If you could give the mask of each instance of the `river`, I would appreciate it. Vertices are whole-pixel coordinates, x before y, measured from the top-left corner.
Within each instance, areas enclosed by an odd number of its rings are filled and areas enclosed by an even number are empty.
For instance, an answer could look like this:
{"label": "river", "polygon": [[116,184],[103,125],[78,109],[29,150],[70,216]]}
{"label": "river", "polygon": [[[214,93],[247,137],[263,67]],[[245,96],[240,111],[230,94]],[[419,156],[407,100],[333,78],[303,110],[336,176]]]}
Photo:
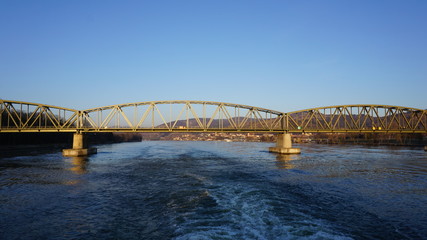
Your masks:
{"label": "river", "polygon": [[302,148],[302,155],[282,156],[267,152],[272,143],[227,142],[187,142],[147,141],[143,142],[97,145],[98,154],[85,158],[65,158],[60,152],[46,153],[30,156],[8,156],[0,159],[0,239],[275,239],[427,239],[427,153],[419,149],[341,145],[304,144],[296,146]]}

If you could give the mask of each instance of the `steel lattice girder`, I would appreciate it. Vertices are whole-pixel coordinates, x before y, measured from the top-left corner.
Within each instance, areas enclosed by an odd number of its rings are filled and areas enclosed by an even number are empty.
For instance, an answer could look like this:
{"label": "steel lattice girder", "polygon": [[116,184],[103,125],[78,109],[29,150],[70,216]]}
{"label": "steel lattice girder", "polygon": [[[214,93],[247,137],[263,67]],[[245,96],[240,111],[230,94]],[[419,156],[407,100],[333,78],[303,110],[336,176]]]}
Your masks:
{"label": "steel lattice girder", "polygon": [[238,104],[206,101],[156,101],[121,104],[83,110],[84,111],[41,104],[16,101],[0,100],[0,132],[19,132],[23,131],[56,132],[71,132],[75,131],[92,132],[246,132],[388,132],[427,133],[427,111],[413,108],[384,105],[345,105],[315,108],[285,113],[268,109]]}
{"label": "steel lattice girder", "polygon": [[25,102],[0,100],[0,132],[31,132],[35,131],[42,132],[58,132],[65,131],[69,132],[76,131],[79,114],[78,110],[71,109],[48,105]]}
{"label": "steel lattice girder", "polygon": [[282,129],[281,124],[283,113],[271,110],[249,106],[218,102],[196,101],[159,101],[155,102],[144,102],[128,104],[114,105],[105,107],[90,109],[82,111],[84,118],[84,127],[90,129],[97,131],[107,131],[128,128],[134,131],[143,131],[150,130],[157,131],[161,129],[164,131],[181,131],[184,129],[187,131],[240,131],[246,128],[253,130],[266,131],[279,131]]}
{"label": "steel lattice girder", "polygon": [[341,106],[336,106],[310,109],[288,113],[289,119],[289,131],[322,132],[427,132],[427,119],[426,110],[395,106],[379,105],[345,105]]}

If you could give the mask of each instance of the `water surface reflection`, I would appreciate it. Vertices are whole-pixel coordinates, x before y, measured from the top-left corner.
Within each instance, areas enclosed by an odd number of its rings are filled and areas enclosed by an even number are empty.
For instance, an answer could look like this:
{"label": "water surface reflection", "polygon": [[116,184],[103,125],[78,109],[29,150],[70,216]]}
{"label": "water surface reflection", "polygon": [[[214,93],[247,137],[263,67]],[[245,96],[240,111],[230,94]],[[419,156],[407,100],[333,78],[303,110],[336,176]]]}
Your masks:
{"label": "water surface reflection", "polygon": [[291,169],[295,168],[294,161],[296,161],[301,158],[300,155],[290,154],[276,154],[276,166],[280,169]]}
{"label": "water surface reflection", "polygon": [[72,165],[72,166],[70,169],[70,171],[74,173],[79,175],[87,173],[88,157],[72,157],[71,159],[70,157],[70,161]]}
{"label": "water surface reflection", "polygon": [[142,142],[98,146],[98,154],[83,158],[65,158],[59,153],[0,158],[0,235],[2,239],[337,239],[427,239],[427,153],[405,148],[392,149],[380,147],[315,145],[302,145],[303,152],[299,155],[280,155],[267,152],[269,144],[261,143],[179,142]]}

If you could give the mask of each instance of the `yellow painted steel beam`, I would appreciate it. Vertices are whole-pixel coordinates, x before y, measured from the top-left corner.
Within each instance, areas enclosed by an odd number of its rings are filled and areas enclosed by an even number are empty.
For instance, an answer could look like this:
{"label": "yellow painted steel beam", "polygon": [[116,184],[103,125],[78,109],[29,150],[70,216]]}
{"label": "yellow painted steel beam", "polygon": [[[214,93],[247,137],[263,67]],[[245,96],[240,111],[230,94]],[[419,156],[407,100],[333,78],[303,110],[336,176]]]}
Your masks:
{"label": "yellow painted steel beam", "polygon": [[[342,105],[313,108],[285,113],[273,110],[245,105],[207,101],[156,101],[121,104],[89,109],[81,111],[73,109],[35,103],[5,100],[0,100],[0,132],[57,132],[87,131],[108,132],[233,132],[239,131],[244,132],[328,132],[333,133],[340,132],[399,133],[427,133],[427,110],[397,106],[360,104],[356,105]],[[184,105],[177,117],[166,121],[166,112],[162,112],[159,107],[162,104],[169,104],[171,113],[173,104]],[[146,106],[147,108],[141,117],[138,113],[138,106]],[[208,115],[206,111],[206,106],[214,106],[214,111]],[[123,110],[127,107],[132,107],[135,115]],[[151,127],[147,127],[144,123],[149,120],[151,114]],[[202,105],[203,112],[197,110],[194,105]],[[162,120],[160,124],[154,121],[156,116]],[[102,114],[103,110],[109,112],[104,119]],[[190,120],[196,121],[196,125],[190,126]],[[125,123],[126,127],[121,127],[120,119]],[[98,116],[97,119],[93,119],[92,113]],[[23,112],[23,106],[26,106],[27,111]],[[53,114],[57,110],[59,115]],[[185,127],[181,125],[185,120]]]}
{"label": "yellow painted steel beam", "polygon": [[51,108],[64,110],[73,112],[77,112],[79,110],[74,109],[61,107],[52,105],[41,104],[39,103],[26,102],[20,101],[8,100],[0,99],[0,104],[7,103],[19,104],[24,105],[41,106]]}
{"label": "yellow painted steel beam", "polygon": [[[204,132],[256,132],[263,133],[272,132],[283,133],[285,130],[277,129],[241,129],[223,128],[201,129],[197,128],[193,129],[184,129],[186,128],[178,129],[150,128],[137,129],[125,128],[111,128],[105,129],[83,128],[69,128],[65,129],[51,128],[0,128],[0,133],[13,132],[17,133],[22,132],[75,132],[79,131],[84,132],[161,132],[165,133],[178,132],[187,132],[191,133]],[[344,129],[330,130],[312,129],[302,130],[293,129],[287,131],[290,133],[427,133],[427,130],[399,130],[395,129],[389,130],[346,130]]]}

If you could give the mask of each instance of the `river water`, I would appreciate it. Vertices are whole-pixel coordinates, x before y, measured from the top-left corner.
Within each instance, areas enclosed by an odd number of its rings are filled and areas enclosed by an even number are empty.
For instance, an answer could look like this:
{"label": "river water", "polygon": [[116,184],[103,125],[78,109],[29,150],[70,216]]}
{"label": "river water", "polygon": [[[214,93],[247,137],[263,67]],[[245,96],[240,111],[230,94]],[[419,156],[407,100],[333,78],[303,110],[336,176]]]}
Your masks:
{"label": "river water", "polygon": [[7,239],[344,239],[427,239],[427,153],[418,149],[379,147],[302,144],[302,155],[282,156],[266,152],[271,143],[179,142],[146,142],[98,145],[98,154],[86,158],[65,158],[59,152],[29,156],[0,158],[0,239]]}

